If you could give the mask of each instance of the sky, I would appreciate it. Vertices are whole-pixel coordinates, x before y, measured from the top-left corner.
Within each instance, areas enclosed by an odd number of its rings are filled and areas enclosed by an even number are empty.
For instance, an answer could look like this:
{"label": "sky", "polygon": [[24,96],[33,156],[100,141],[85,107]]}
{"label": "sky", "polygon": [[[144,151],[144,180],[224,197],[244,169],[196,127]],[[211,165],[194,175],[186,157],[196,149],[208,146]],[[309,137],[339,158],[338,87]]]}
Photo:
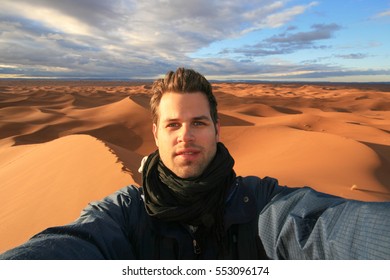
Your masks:
{"label": "sky", "polygon": [[0,78],[55,78],[78,79],[155,79],[178,67],[192,68],[213,80],[309,81],[348,82],[390,82],[390,0],[282,0],[278,1],[258,0],[144,0],[1,0],[0,19]]}

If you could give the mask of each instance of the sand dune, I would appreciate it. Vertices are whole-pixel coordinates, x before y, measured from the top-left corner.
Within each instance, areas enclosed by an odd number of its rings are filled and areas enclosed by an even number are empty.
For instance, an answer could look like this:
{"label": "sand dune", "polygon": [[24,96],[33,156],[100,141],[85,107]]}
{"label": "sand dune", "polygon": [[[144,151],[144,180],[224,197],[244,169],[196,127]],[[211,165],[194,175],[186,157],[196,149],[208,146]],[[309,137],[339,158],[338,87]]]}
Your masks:
{"label": "sand dune", "polygon": [[[235,168],[238,174],[278,177],[281,184],[292,186],[301,186],[306,185],[313,186],[318,190],[350,198],[372,200],[379,198],[371,193],[356,192],[350,189],[354,184],[374,191],[388,193],[388,189],[383,185],[390,181],[390,175],[386,175],[386,182],[382,182],[375,174],[382,164],[389,170],[390,166],[387,162],[383,163],[376,152],[365,145],[354,140],[330,134],[306,131],[284,127],[268,127],[264,128],[258,127],[250,129],[238,127],[223,129],[224,136],[223,140],[228,143],[233,156],[238,159]],[[239,139],[233,136],[237,134],[241,135]]]}
{"label": "sand dune", "polygon": [[[75,219],[88,202],[99,199],[128,184],[141,185],[141,178],[137,171],[141,158],[155,149],[148,106],[150,95],[150,84],[123,82],[82,81],[78,82],[62,81],[0,81],[0,252],[24,242],[35,233],[47,227],[67,223]],[[274,84],[218,83],[213,85],[218,100],[222,130],[222,140],[230,150],[236,161],[235,169],[238,175],[276,176],[282,185],[297,186],[309,185],[317,190],[349,198],[371,201],[390,200],[390,85],[307,84]]]}
{"label": "sand dune", "polygon": [[1,249],[24,241],[33,233],[37,232],[51,225],[58,225],[69,222],[78,217],[82,208],[90,201],[102,198],[120,187],[134,182],[131,173],[123,171],[123,166],[116,155],[110,151],[105,143],[88,135],[70,135],[43,144],[27,145],[20,149],[21,146],[2,149],[2,164],[0,168],[1,193],[0,214]]}

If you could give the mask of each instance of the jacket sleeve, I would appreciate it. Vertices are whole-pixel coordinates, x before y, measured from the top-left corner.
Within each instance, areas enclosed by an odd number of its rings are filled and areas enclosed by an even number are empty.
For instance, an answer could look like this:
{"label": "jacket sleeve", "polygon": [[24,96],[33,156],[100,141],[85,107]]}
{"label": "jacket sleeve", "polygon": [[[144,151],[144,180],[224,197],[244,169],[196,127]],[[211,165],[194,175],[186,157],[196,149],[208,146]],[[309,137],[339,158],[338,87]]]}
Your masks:
{"label": "jacket sleeve", "polygon": [[133,247],[130,241],[134,232],[131,221],[137,220],[140,205],[139,200],[140,198],[138,190],[134,187],[130,186],[122,189],[98,202],[90,203],[82,212],[80,217],[73,223],[63,226],[49,228],[31,238],[29,241],[0,255],[0,259],[99,259],[135,259]]}
{"label": "jacket sleeve", "polygon": [[365,202],[345,199],[318,192],[308,187],[304,187],[296,190],[278,193],[267,205],[259,215],[259,234],[268,256],[273,259],[390,259],[390,202]]}

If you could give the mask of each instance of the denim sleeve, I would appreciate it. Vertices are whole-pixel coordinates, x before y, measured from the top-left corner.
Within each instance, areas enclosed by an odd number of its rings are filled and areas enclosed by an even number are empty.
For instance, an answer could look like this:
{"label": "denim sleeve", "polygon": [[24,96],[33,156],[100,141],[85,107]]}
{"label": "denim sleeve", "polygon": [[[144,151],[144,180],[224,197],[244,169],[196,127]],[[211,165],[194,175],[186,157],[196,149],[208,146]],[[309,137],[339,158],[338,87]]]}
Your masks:
{"label": "denim sleeve", "polygon": [[258,223],[260,236],[268,256],[273,259],[390,259],[390,202],[365,202],[345,199],[318,192],[307,187],[290,192],[280,192],[266,205],[260,214]]}

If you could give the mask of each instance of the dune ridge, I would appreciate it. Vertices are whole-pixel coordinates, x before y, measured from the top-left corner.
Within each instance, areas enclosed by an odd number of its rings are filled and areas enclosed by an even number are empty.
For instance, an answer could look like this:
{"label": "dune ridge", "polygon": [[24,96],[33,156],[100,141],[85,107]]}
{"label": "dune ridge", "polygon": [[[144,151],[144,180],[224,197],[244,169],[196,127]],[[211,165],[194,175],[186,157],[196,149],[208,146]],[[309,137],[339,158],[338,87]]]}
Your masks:
{"label": "dune ridge", "polygon": [[[156,149],[151,130],[152,126],[148,104],[150,97],[150,84],[120,81],[14,81],[0,80],[0,193],[0,252],[24,242],[35,233],[47,227],[72,222],[89,202],[99,199],[129,184],[142,185],[142,179],[137,170],[142,158]],[[272,176],[279,179],[280,185],[297,186],[309,186],[324,192],[353,199],[372,201],[390,200],[390,85],[376,84],[228,83],[214,83],[213,88],[218,101],[221,126],[221,138],[235,159],[235,170],[238,175]]]}

